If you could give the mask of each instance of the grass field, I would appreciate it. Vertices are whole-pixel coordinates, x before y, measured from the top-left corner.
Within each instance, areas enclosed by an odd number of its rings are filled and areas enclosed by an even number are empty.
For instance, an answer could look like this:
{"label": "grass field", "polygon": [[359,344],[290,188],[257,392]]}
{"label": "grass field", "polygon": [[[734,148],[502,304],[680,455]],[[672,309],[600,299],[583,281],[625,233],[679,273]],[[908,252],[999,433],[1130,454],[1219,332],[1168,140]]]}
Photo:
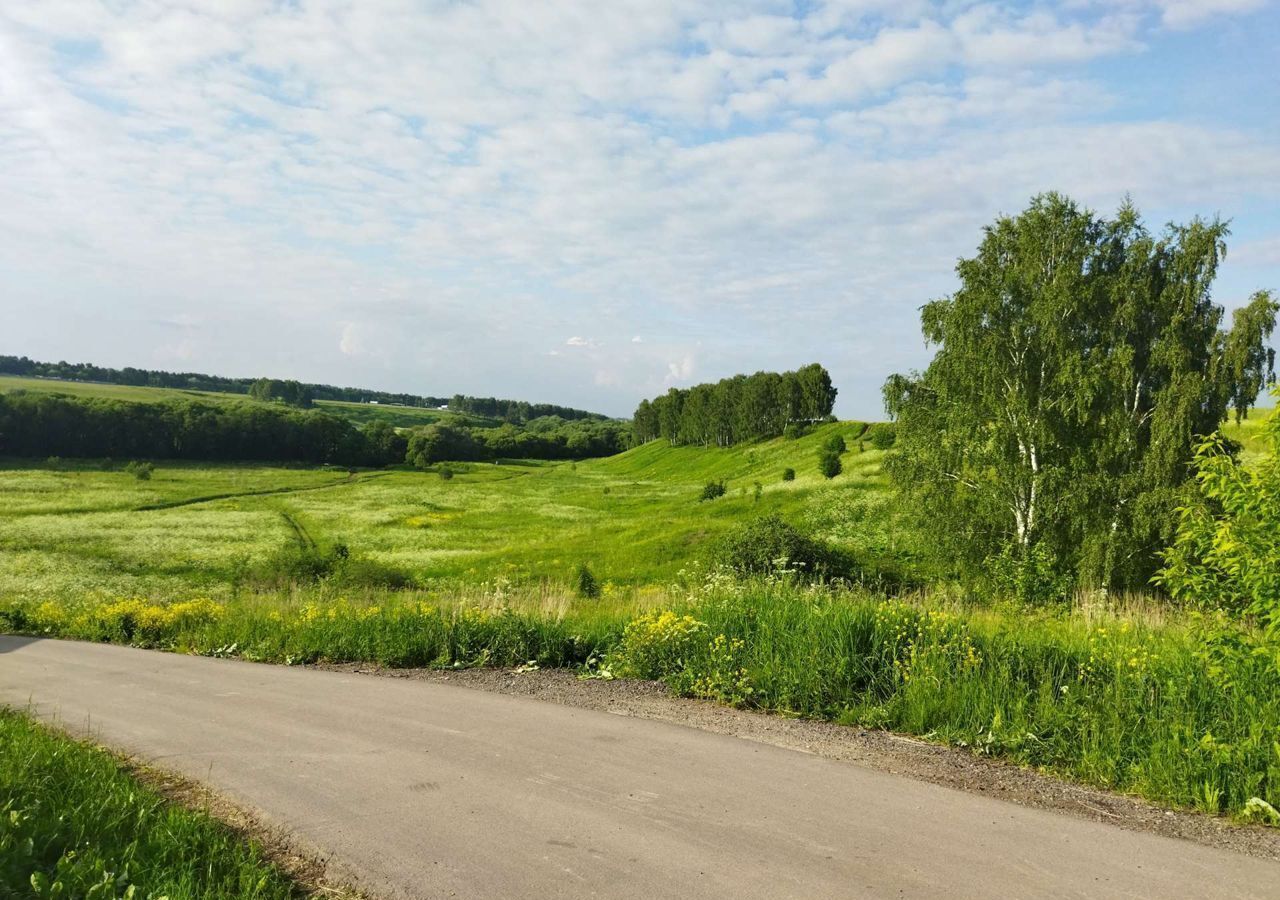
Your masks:
{"label": "grass field", "polygon": [[[567,584],[577,566],[588,565],[600,580],[628,588],[665,583],[703,555],[709,541],[745,516],[775,511],[865,555],[889,550],[895,536],[883,510],[884,488],[877,450],[846,453],[846,473],[829,482],[816,472],[816,449],[823,439],[849,427],[829,424],[798,440],[778,440],[727,450],[664,447],[655,442],[609,459],[576,463],[475,464],[452,467],[457,474],[448,482],[432,472],[391,470],[347,476],[346,471],[187,464],[162,464],[149,481],[138,481],[126,472],[76,464],[57,468],[12,464],[0,474],[0,597],[75,602],[88,596],[136,596],[154,599],[227,598],[237,573],[302,540],[323,547],[336,544],[405,574],[426,590],[494,582]],[[703,483],[725,479],[729,493],[715,502],[697,502]],[[797,470],[795,481],[781,481],[787,465]]]}
{"label": "grass field", "polygon": [[204,814],[176,806],[135,780],[111,755],[40,726],[15,711],[0,710],[0,896],[19,898],[167,898],[171,900],[282,900],[303,896],[300,888],[266,859],[260,848]]}
{"label": "grass field", "polygon": [[[213,404],[236,403],[259,403],[243,394],[170,388],[146,387],[0,375],[0,394],[16,391],[62,394],[77,397],[87,397],[149,403],[182,400]],[[498,426],[499,421],[443,410],[383,404],[371,404],[341,401],[317,400],[313,408],[349,419],[359,425],[374,421],[385,421],[396,427],[408,428],[442,422],[479,427]]]}
{"label": "grass field", "polygon": [[[9,464],[0,470],[0,628],[274,662],[371,661],[393,666],[541,665],[578,667],[585,677],[661,677],[680,693],[744,706],[910,732],[1175,804],[1280,822],[1280,649],[1260,635],[1212,616],[1191,616],[1139,596],[1039,611],[936,590],[888,596],[876,587],[807,585],[783,575],[740,581],[706,565],[717,538],[749,517],[774,512],[874,567],[911,567],[910,542],[891,512],[879,451],[859,448],[854,424],[836,422],[804,436],[722,449],[645,445],[611,458],[575,463],[454,465],[455,477],[410,470],[365,471],[237,466],[161,465],[149,482],[103,466]],[[817,449],[835,433],[847,438],[843,475],[828,481],[817,472]],[[332,564],[326,577],[264,578],[323,558]],[[601,584],[600,597],[574,591],[575,572],[585,564]],[[728,491],[717,500],[699,502],[703,485],[723,479]],[[1251,451],[1252,418],[1244,429],[1228,429]],[[409,584],[390,590],[388,571]]]}

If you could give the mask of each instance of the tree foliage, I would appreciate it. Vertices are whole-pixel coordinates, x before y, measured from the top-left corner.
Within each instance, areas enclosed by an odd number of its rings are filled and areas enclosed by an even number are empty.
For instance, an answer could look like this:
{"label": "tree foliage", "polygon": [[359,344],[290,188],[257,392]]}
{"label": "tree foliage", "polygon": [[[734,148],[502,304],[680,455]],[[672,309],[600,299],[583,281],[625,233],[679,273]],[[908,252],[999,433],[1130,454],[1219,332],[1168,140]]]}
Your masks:
{"label": "tree foliage", "polygon": [[1157,574],[1157,581],[1179,600],[1254,616],[1265,622],[1273,633],[1280,633],[1280,453],[1280,416],[1273,412],[1263,428],[1272,452],[1258,465],[1246,468],[1219,434],[1206,439],[1195,450],[1196,491],[1191,501],[1179,509],[1175,540],[1163,555],[1164,566]]}
{"label": "tree foliage", "polygon": [[1277,305],[1268,292],[1258,292],[1224,329],[1224,309],[1212,301],[1210,288],[1225,251],[1226,223],[1198,219],[1151,234],[1127,201],[1113,219],[1102,218],[1055,193],[1036,197],[1022,214],[1000,219],[986,229],[977,255],[957,265],[961,288],[952,296],[926,304],[921,314],[924,336],[939,349],[925,373],[891,376],[885,387],[886,408],[897,420],[897,451],[889,458],[888,471],[929,536],[928,544],[963,574],[977,574],[984,561],[1010,548],[1022,556],[1038,545],[1037,557],[1089,584],[1136,585],[1145,583],[1168,536],[1198,436],[1213,432],[1231,409],[1241,416],[1272,374],[1273,356],[1264,343],[1274,327]]}
{"label": "tree foliage", "polygon": [[640,444],[663,437],[674,445],[730,446],[736,443],[781,435],[788,426],[820,421],[831,414],[837,392],[826,369],[815,363],[793,372],[780,373],[760,372],[750,376],[738,375],[713,383],[700,384],[688,389],[671,388],[666,394],[640,403],[633,418],[634,439]]}
{"label": "tree foliage", "polygon": [[311,408],[314,396],[311,388],[294,380],[285,380],[261,378],[250,383],[248,394],[252,399],[263,401],[277,401],[300,408]]}
{"label": "tree foliage", "polygon": [[433,424],[413,431],[408,438],[406,458],[409,463],[424,468],[439,462],[490,461],[500,459],[582,459],[613,455],[626,449],[630,436],[629,423],[613,420],[583,419],[568,421],[555,417],[544,417],[530,421],[521,427],[507,424],[494,428],[472,428],[446,423]]}
{"label": "tree foliage", "polygon": [[349,465],[381,465],[403,461],[403,449],[397,453],[395,440],[373,442],[347,419],[321,412],[254,403],[140,402],[16,391],[0,397],[0,455],[40,458],[48,457],[287,461]]}

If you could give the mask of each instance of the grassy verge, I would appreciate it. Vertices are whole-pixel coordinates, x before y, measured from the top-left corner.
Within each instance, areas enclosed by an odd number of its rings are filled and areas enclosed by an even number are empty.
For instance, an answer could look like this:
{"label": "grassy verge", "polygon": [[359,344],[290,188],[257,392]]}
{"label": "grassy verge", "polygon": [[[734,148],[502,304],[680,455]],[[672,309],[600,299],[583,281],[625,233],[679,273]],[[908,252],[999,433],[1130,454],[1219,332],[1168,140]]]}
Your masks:
{"label": "grassy verge", "polygon": [[173,805],[129,776],[112,756],[37,725],[17,712],[0,708],[0,896],[20,898],[59,898],[205,900],[236,898],[265,900],[303,896],[295,884],[265,858],[261,850],[208,816]]}
{"label": "grassy verge", "polygon": [[862,591],[804,587],[783,579],[732,580],[713,575],[698,583],[639,600],[553,601],[547,597],[490,594],[467,602],[435,605],[394,593],[361,601],[260,598],[223,605],[203,601],[166,605],[129,600],[80,606],[11,607],[0,619],[15,630],[278,662],[368,661],[390,666],[514,666],[536,660],[541,666],[580,667],[585,677],[663,678],[676,692],[746,707],[912,733],[1171,804],[1273,821],[1280,802],[1280,645],[1218,618],[1033,612],[1020,608],[968,608],[938,597],[891,601]]}

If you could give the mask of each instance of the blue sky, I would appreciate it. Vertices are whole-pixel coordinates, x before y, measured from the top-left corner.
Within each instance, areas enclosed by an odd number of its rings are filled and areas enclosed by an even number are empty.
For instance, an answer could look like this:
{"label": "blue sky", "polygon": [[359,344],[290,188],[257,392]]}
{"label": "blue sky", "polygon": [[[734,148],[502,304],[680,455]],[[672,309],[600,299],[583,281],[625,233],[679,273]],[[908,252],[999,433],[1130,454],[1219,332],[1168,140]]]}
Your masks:
{"label": "blue sky", "polygon": [[628,414],[640,397],[729,374],[822,361],[836,378],[842,416],[879,416],[879,387],[887,373],[927,364],[917,307],[954,289],[954,260],[973,251],[982,225],[1052,188],[1108,212],[1129,193],[1153,226],[1203,213],[1232,219],[1234,234],[1215,294],[1232,307],[1260,287],[1280,289],[1280,10],[1269,0],[1078,0],[1057,4],[619,0],[612,2],[114,2],[43,0],[0,10],[0,353],[242,375],[264,375],[428,393],[498,394]]}

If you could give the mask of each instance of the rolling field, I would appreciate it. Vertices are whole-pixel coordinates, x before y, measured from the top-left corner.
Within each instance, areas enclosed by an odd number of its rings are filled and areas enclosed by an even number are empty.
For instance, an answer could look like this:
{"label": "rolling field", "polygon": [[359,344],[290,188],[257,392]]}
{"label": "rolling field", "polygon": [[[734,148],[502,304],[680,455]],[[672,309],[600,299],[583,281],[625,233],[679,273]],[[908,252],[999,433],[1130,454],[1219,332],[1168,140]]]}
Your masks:
{"label": "rolling field", "polygon": [[[188,401],[215,404],[260,403],[244,394],[171,388],[136,386],[0,375],[0,394],[21,391],[138,402]],[[326,400],[316,400],[313,408],[349,419],[359,426],[374,421],[384,421],[398,428],[410,428],[444,422],[475,427],[487,427],[501,424],[495,420],[443,410],[414,407]]]}
{"label": "rolling field", "polygon": [[[0,472],[0,597],[78,601],[88,595],[180,599],[199,595],[222,599],[232,591],[236,572],[300,542],[324,548],[337,544],[406,575],[417,586],[434,589],[496,582],[567,584],[580,564],[611,585],[634,587],[667,583],[685,566],[702,556],[708,542],[746,515],[776,512],[864,555],[892,544],[892,531],[881,508],[884,498],[878,451],[850,449],[844,474],[829,482],[816,471],[816,447],[833,433],[853,434],[852,426],[829,424],[798,440],[779,439],[735,449],[671,448],[654,442],[609,459],[583,462],[454,465],[455,477],[446,481],[436,473],[406,470],[372,471],[351,476],[341,469],[162,464],[149,481],[87,465],[40,466],[11,464]],[[699,490],[708,480],[726,480],[727,495],[713,502],[698,503]],[[782,470],[794,466],[797,479],[783,483]]]}
{"label": "rolling field", "polygon": [[[668,446],[658,440],[613,457],[585,462],[454,465],[451,480],[433,471],[164,464],[140,481],[117,465],[6,463],[0,470],[0,625],[7,630],[284,663],[361,661],[393,666],[573,666],[586,678],[661,678],[677,693],[743,706],[921,735],[1181,806],[1280,823],[1280,749],[1273,741],[1280,719],[1274,641],[1212,615],[1194,617],[1142,598],[1082,598],[1073,606],[1033,608],[955,594],[943,586],[897,595],[865,585],[806,584],[782,573],[738,579],[708,564],[720,537],[752,517],[772,513],[839,547],[870,568],[911,568],[910,541],[890,510],[880,451],[859,448],[854,423],[834,423],[795,440],[782,438],[725,449]],[[843,474],[829,481],[818,473],[818,448],[835,433],[848,442]],[[724,480],[725,496],[700,503],[703,485]],[[581,590],[580,566],[589,566],[599,590]],[[1227,429],[1250,447],[1254,425]]]}

